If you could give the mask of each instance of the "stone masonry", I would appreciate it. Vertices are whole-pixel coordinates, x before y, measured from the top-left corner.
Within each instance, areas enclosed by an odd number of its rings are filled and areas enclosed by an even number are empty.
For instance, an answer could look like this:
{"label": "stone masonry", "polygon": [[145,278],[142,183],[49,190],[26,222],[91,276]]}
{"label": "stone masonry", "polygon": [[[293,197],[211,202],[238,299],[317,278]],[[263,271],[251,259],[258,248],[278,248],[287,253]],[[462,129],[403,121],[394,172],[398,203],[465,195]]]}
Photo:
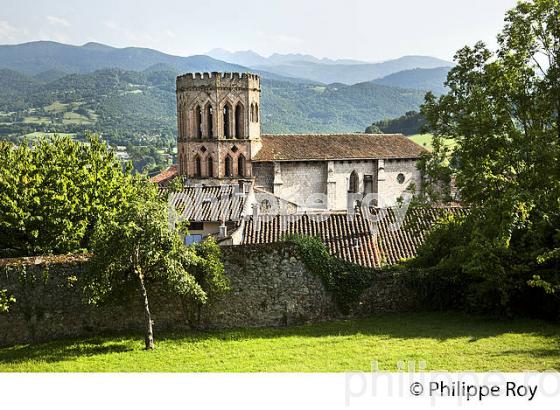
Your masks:
{"label": "stone masonry", "polygon": [[[194,307],[177,297],[158,291],[157,287],[149,289],[155,331],[186,329],[196,327],[214,329],[241,327],[281,326],[320,321],[340,317],[330,294],[325,289],[320,279],[308,270],[295,247],[285,243],[223,247],[223,257],[226,274],[230,280],[231,290],[201,309],[200,322],[195,317]],[[0,289],[7,289],[17,300],[8,313],[0,314],[0,345],[31,342],[67,337],[88,336],[106,333],[141,332],[143,328],[143,311],[139,299],[134,297],[121,303],[108,303],[97,308],[84,302],[80,278],[86,268],[88,255],[13,259],[0,260]],[[395,280],[388,276],[365,292],[353,313],[357,315],[396,310],[406,310],[409,306]]]}

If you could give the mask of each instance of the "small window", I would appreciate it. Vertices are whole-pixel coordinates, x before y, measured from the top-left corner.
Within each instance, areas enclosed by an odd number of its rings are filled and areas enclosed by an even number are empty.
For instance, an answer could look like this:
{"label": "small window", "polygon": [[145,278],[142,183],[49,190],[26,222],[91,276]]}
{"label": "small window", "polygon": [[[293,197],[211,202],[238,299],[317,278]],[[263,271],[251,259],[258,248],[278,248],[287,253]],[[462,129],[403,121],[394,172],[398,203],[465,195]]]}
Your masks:
{"label": "small window", "polygon": [[209,157],[207,163],[207,171],[208,177],[211,177],[211,179],[214,175],[214,170],[213,161],[212,157]]}
{"label": "small window", "polygon": [[204,229],[204,225],[203,222],[190,222],[188,229],[192,231],[193,230],[202,230]]}
{"label": "small window", "polygon": [[195,234],[191,235],[186,235],[185,238],[185,245],[191,245],[195,243],[201,242],[203,239],[203,235],[199,234]]}
{"label": "small window", "polygon": [[355,172],[357,171],[353,171],[350,176],[349,181],[349,185],[348,192],[352,193],[356,193],[358,192],[359,178],[357,173]]}
{"label": "small window", "polygon": [[373,192],[373,176],[371,175],[364,175],[364,194],[374,193]]}
{"label": "small window", "polygon": [[241,154],[238,158],[238,174],[240,177],[244,177],[245,175],[245,157]]}
{"label": "small window", "polygon": [[201,160],[199,156],[197,155],[195,158],[195,177],[200,178],[201,176]]}
{"label": "small window", "polygon": [[233,176],[232,167],[232,159],[229,155],[227,156],[226,156],[224,164],[225,168],[225,176],[227,177],[231,177]]}
{"label": "small window", "polygon": [[403,184],[405,180],[405,175],[403,173],[399,173],[397,176],[397,181],[399,184]]}

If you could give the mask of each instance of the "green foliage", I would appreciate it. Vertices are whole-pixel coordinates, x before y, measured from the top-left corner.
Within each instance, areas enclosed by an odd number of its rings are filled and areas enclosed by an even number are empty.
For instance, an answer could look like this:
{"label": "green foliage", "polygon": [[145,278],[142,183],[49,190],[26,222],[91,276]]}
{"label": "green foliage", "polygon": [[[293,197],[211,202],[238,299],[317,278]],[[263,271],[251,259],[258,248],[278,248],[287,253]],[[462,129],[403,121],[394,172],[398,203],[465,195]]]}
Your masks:
{"label": "green foliage", "polygon": [[[189,270],[201,288],[210,302],[218,296],[226,292],[230,289],[230,283],[229,279],[224,272],[224,266],[221,257],[221,250],[213,237],[208,237],[201,241],[190,246],[197,257]],[[192,305],[194,305],[193,313],[196,313],[196,317],[191,317],[191,322],[197,326],[200,324],[202,306],[204,305],[203,301],[191,298]]]}
{"label": "green foliage", "polygon": [[98,137],[92,136],[88,138],[89,144],[82,144],[65,137],[55,137],[48,139],[40,139],[30,145],[23,144],[16,147],[6,142],[0,142],[0,227],[0,250],[16,256],[74,252],[89,246],[89,237],[97,220],[114,213],[126,202],[130,178],[114,155]]}
{"label": "green foliage", "polygon": [[320,278],[328,291],[332,292],[335,301],[342,312],[348,313],[353,306],[357,303],[359,298],[363,291],[372,285],[375,278],[375,274],[374,270],[351,263],[339,258],[330,255],[327,249],[318,237],[291,235],[284,238],[287,242],[295,244],[304,261],[308,269]]}
{"label": "green foliage", "polygon": [[221,249],[218,245],[213,237],[209,236],[202,241],[191,245],[197,257],[194,264],[191,269],[192,274],[209,299],[211,299],[216,296],[222,294],[230,289],[230,285],[228,277],[224,273],[224,266],[221,257]]}
{"label": "green foliage", "polygon": [[132,184],[133,190],[126,204],[115,214],[99,220],[96,226],[92,241],[93,256],[90,262],[91,266],[85,278],[85,287],[89,302],[97,304],[111,298],[130,295],[135,288],[144,307],[146,328],[145,335],[146,349],[154,349],[152,322],[148,296],[156,283],[162,290],[202,303],[207,301],[208,295],[190,271],[191,266],[201,277],[202,283],[210,293],[219,287],[223,268],[219,259],[219,250],[210,243],[200,248],[200,255],[192,248],[184,245],[179,234],[168,220],[167,204],[159,197],[156,186],[137,178]]}
{"label": "green foliage", "polygon": [[191,274],[187,271],[187,267],[198,261],[194,250],[184,246],[178,233],[169,226],[166,203],[158,197],[156,187],[138,179],[134,183],[134,191],[126,204],[115,214],[99,220],[95,228],[92,240],[93,257],[90,261],[91,267],[86,278],[89,301],[93,303],[99,303],[130,282],[134,284],[141,278],[147,283],[161,281],[161,285],[174,293],[192,296],[202,301],[206,301],[206,296]]}
{"label": "green foliage", "polygon": [[9,295],[7,290],[5,289],[0,289],[0,313],[5,313],[9,312],[10,305],[16,302],[16,299],[11,295]]}
{"label": "green foliage", "polygon": [[377,133],[377,129],[382,133],[390,134],[399,133],[406,135],[414,135],[420,133],[425,125],[426,121],[422,114],[415,111],[410,111],[405,113],[405,115],[392,119],[385,119],[373,123],[373,124],[366,128],[365,133]]}
{"label": "green foliage", "polygon": [[[450,181],[455,178],[462,201],[471,208],[468,218],[437,229],[422,248],[415,264],[419,268],[436,270],[452,284],[460,284],[455,293],[456,299],[469,309],[507,312],[538,313],[558,318],[560,310],[560,304],[544,291],[555,289],[560,280],[556,251],[559,247],[560,211],[560,99],[560,20],[558,16],[559,0],[520,1],[506,16],[504,29],[498,37],[498,51],[492,52],[481,42],[472,47],[465,47],[456,53],[457,65],[450,70],[446,84],[450,92],[438,98],[428,93],[422,112],[434,137],[434,152],[424,160],[423,167],[427,180],[425,198],[428,202],[446,199]],[[446,139],[457,141],[452,153],[442,141]],[[447,292],[449,287],[442,287],[441,292]],[[440,250],[433,245],[439,242]]]}

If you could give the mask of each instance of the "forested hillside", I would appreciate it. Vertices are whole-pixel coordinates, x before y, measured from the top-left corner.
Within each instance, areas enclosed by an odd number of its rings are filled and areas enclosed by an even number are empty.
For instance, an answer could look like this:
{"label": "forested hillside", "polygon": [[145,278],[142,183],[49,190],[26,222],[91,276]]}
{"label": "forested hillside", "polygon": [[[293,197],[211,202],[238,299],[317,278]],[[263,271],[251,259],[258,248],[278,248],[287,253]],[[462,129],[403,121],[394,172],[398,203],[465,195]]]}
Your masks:
{"label": "forested hillside", "polygon": [[446,92],[444,84],[448,73],[451,67],[440,67],[428,69],[416,68],[414,69],[401,71],[373,81],[374,83],[388,86],[431,91],[436,94],[442,94]]}
{"label": "forested hillside", "polygon": [[409,111],[404,115],[397,118],[390,119],[386,119],[372,123],[372,125],[368,126],[365,131],[367,133],[375,133],[379,132],[391,134],[394,133],[401,133],[405,135],[413,135],[421,133],[426,121],[422,114],[415,111]]}
{"label": "forested hillside", "polygon": [[[148,70],[144,72],[106,69],[87,74],[72,74],[48,82],[9,70],[0,71],[0,135],[4,138],[16,139],[22,135],[36,131],[69,132],[95,131],[105,134],[110,140],[123,145],[128,142],[165,144],[173,142],[176,129],[175,72]],[[423,98],[423,92],[387,87],[367,82],[349,86],[342,84],[321,85],[263,79],[261,103],[263,132],[274,133],[361,131],[373,120],[394,117],[409,110],[417,109]]]}

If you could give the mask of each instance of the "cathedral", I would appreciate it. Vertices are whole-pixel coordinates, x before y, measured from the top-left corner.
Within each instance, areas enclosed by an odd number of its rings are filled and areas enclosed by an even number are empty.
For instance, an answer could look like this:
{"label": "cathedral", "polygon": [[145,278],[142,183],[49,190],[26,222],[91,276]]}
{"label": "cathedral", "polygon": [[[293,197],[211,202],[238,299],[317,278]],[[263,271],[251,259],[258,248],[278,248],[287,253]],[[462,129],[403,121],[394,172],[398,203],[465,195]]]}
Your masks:
{"label": "cathedral", "polygon": [[418,190],[423,180],[415,164],[425,149],[402,135],[343,134],[275,135],[261,134],[260,77],[254,74],[246,73],[189,73],[177,77],[176,86],[178,130],[178,164],[173,172],[185,177],[188,186],[241,185],[263,199],[256,200],[264,211],[276,205],[285,212],[344,211],[358,202],[366,201],[373,206],[388,207],[395,206],[403,196]]}

